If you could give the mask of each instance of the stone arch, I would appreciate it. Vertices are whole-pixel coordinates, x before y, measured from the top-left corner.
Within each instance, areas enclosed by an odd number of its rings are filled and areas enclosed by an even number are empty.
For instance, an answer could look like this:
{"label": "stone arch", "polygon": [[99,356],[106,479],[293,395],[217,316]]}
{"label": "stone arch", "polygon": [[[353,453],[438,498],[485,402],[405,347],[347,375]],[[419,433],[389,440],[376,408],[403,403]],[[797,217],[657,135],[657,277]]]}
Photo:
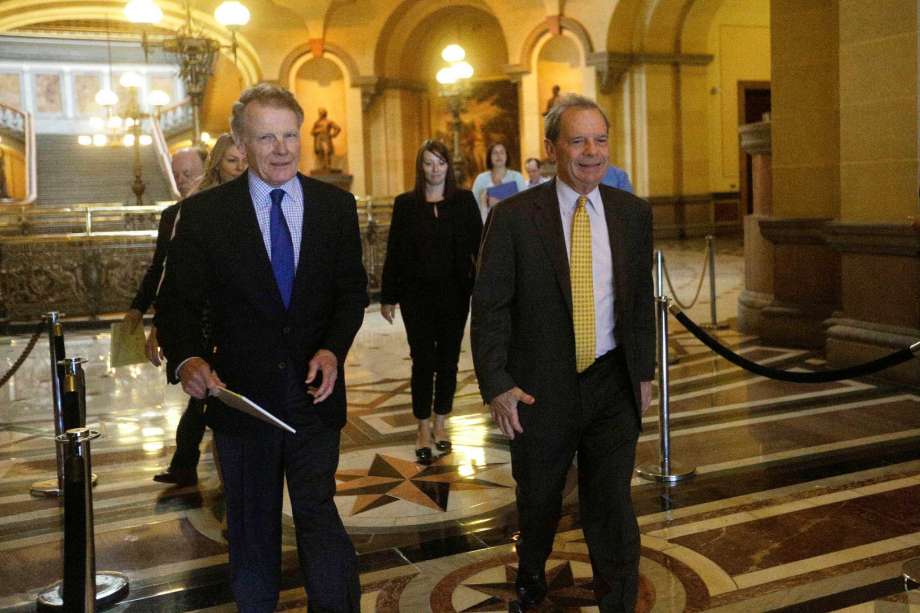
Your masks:
{"label": "stone arch", "polygon": [[667,2],[660,0],[620,0],[608,26],[607,51],[619,53],[658,53],[662,54],[683,53],[707,53],[707,34],[715,16],[724,0],[682,0],[678,2]]}
{"label": "stone arch", "polygon": [[[278,79],[279,84],[289,88],[292,77],[303,63],[314,57],[314,47],[309,43],[304,43],[291,50],[282,62],[279,70]],[[326,57],[338,65],[346,79],[347,86],[352,86],[358,79],[360,72],[357,62],[342,48],[337,45],[324,43],[322,57]]]}
{"label": "stone arch", "polygon": [[[547,22],[543,21],[529,33],[522,46],[519,58],[519,65],[526,70],[532,69],[533,63],[539,50],[551,38],[555,35]],[[561,17],[559,23],[562,34],[571,36],[578,44],[584,59],[594,52],[594,47],[587,31],[581,23],[571,18]]]}
{"label": "stone arch", "polygon": [[477,9],[495,19],[503,38],[504,56],[500,60],[504,63],[508,63],[507,37],[491,6],[483,0],[431,0],[424,2],[414,2],[407,0],[390,13],[380,33],[374,55],[374,73],[377,77],[388,78],[398,77],[401,73],[401,61],[408,46],[414,44],[412,35],[422,23],[445,10],[463,8],[472,8]]}
{"label": "stone arch", "polygon": [[[39,6],[28,0],[13,0],[4,3],[0,9],[0,32],[46,22],[74,19],[124,20],[123,12],[124,4],[120,2],[91,1],[83,2],[49,2]],[[250,85],[262,79],[261,63],[255,49],[245,36],[238,33],[236,37],[237,43],[237,65],[245,85]],[[214,19],[212,15],[196,9],[192,9],[192,17],[196,25],[207,36],[219,42],[222,46],[221,53],[232,60],[232,53],[229,48],[231,41],[230,33]],[[163,20],[160,26],[172,30],[179,30],[185,23],[185,8],[181,3],[161,0],[160,5],[163,10]]]}

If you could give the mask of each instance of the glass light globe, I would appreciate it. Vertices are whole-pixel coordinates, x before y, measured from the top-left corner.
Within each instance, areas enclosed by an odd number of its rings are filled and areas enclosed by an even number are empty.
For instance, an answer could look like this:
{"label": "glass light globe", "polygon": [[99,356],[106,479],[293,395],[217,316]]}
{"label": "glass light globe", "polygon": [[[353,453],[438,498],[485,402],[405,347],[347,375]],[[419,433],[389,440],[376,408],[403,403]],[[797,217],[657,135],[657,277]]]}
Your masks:
{"label": "glass light globe", "polygon": [[465,51],[459,44],[451,44],[442,49],[441,56],[444,61],[452,63],[462,61],[465,57]]}
{"label": "glass light globe", "polygon": [[210,134],[207,132],[201,132],[200,136],[200,140],[202,143],[206,143],[210,142],[211,138]]}
{"label": "glass light globe", "polygon": [[461,61],[454,64],[452,68],[454,72],[458,79],[468,79],[472,77],[474,72],[472,66],[468,63],[464,61]]}
{"label": "glass light globe", "polygon": [[118,116],[111,116],[107,122],[107,127],[115,129],[122,127],[122,118]]}
{"label": "glass light globe", "polygon": [[90,125],[94,131],[102,130],[105,126],[105,122],[102,118],[97,116],[90,117]]}
{"label": "glass light globe", "polygon": [[106,107],[113,106],[118,103],[118,97],[113,90],[105,89],[100,89],[95,96],[95,102],[101,106]]}
{"label": "glass light globe", "polygon": [[235,0],[227,0],[218,6],[214,14],[217,21],[222,25],[229,28],[239,27],[247,24],[250,19],[250,11],[241,3]]}
{"label": "glass light globe", "polygon": [[129,133],[124,135],[122,139],[122,143],[124,147],[133,147],[135,140],[134,135]]}
{"label": "glass light globe", "polygon": [[78,138],[78,143],[83,146],[88,146],[93,144],[93,138],[89,135],[80,135]]}
{"label": "glass light globe", "polygon": [[440,84],[445,85],[453,84],[457,81],[457,77],[453,67],[445,67],[437,72],[436,79]]}
{"label": "glass light globe", "polygon": [[125,7],[124,12],[127,19],[132,23],[149,24],[156,24],[160,22],[163,16],[162,11],[157,5],[154,0],[131,0]]}
{"label": "glass light globe", "polygon": [[101,147],[107,144],[108,140],[105,134],[94,134],[92,137],[92,142],[94,146]]}
{"label": "glass light globe", "polygon": [[134,126],[135,122],[134,118],[129,117],[124,120],[124,127],[127,128],[131,128]]}
{"label": "glass light globe", "polygon": [[139,140],[140,145],[143,146],[149,146],[152,142],[152,137],[148,134],[141,134]]}
{"label": "glass light globe", "polygon": [[140,88],[143,84],[143,77],[137,73],[132,71],[123,73],[120,77],[119,82],[124,88]]}
{"label": "glass light globe", "polygon": [[149,92],[146,99],[148,105],[158,107],[166,106],[170,102],[170,98],[169,94],[162,90],[157,89]]}

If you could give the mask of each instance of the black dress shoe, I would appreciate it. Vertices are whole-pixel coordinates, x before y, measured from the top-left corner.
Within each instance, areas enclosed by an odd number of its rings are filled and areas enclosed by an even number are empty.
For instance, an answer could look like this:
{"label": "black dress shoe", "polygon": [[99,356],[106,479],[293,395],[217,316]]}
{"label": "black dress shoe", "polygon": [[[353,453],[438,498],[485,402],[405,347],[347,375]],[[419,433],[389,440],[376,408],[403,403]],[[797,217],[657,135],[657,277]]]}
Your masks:
{"label": "black dress shoe", "polygon": [[153,480],[157,482],[182,486],[188,486],[197,484],[198,480],[196,469],[176,468],[178,469],[169,469],[154,476]]}
{"label": "black dress shoe", "polygon": [[432,452],[430,447],[423,447],[421,448],[416,448],[415,452],[418,462],[424,464],[432,462]]}
{"label": "black dress shoe", "polygon": [[439,440],[441,441],[436,441],[435,446],[439,452],[446,453],[450,451],[452,447],[451,441],[447,440]]}
{"label": "black dress shoe", "polygon": [[530,573],[519,570],[515,585],[517,597],[517,601],[513,603],[509,607],[509,611],[526,611],[534,609],[539,606],[546,596],[547,592],[547,587],[545,577],[542,573]]}

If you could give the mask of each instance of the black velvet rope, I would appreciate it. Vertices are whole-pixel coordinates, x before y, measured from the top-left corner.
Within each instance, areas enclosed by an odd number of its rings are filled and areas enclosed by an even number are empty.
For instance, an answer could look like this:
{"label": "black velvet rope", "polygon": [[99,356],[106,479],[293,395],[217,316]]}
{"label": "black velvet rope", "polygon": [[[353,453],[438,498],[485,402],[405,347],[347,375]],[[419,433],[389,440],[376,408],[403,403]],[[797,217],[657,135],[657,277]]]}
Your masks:
{"label": "black velvet rope", "polygon": [[708,347],[730,362],[755,374],[772,379],[798,383],[824,383],[866,376],[908,361],[915,356],[911,348],[904,348],[888,355],[870,362],[842,369],[814,372],[796,372],[773,369],[751,361],[731,351],[703,330],[681,311],[672,307],[671,312],[682,325]]}

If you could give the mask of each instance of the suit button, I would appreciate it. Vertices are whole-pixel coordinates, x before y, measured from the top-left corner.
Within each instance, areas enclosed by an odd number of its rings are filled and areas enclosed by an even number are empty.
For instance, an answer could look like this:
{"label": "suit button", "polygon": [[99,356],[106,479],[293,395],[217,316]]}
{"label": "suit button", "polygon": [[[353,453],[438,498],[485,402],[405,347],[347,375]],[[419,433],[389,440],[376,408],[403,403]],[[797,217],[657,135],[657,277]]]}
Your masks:
{"label": "suit button", "polygon": [[284,370],[286,367],[286,362],[282,361],[278,363],[278,366],[279,370]]}
{"label": "suit button", "polygon": [[290,334],[291,330],[291,327],[289,326],[284,326],[282,331],[283,331],[284,334]]}

